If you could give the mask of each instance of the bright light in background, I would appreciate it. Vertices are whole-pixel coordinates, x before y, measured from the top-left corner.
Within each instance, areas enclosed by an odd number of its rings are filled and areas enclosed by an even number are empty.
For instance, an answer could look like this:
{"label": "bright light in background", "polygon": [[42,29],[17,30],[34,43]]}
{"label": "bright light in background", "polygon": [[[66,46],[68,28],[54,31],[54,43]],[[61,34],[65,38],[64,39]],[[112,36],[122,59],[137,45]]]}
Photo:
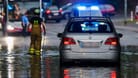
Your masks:
{"label": "bright light in background", "polygon": [[101,26],[102,25],[106,24],[104,22],[100,22]]}
{"label": "bright light in background", "polygon": [[95,26],[98,26],[98,24],[95,24]]}
{"label": "bright light in background", "polygon": [[68,3],[67,5],[72,5],[72,3]]}
{"label": "bright light in background", "polygon": [[8,5],[8,10],[12,10],[13,9],[12,6]]}
{"label": "bright light in background", "polygon": [[78,6],[78,8],[77,6],[78,10],[86,10],[86,7],[84,6]]}
{"label": "bright light in background", "polygon": [[82,27],[86,27],[86,25],[85,24],[81,24]]}
{"label": "bright light in background", "polygon": [[5,41],[7,45],[8,50],[8,54],[10,54],[12,51],[14,47],[14,38],[12,37],[7,37],[6,36]]}
{"label": "bright light in background", "polygon": [[97,6],[91,6],[91,10],[99,10],[99,7]]}
{"label": "bright light in background", "polygon": [[15,28],[10,25],[8,25],[7,28],[7,30],[15,30],[13,29]]}

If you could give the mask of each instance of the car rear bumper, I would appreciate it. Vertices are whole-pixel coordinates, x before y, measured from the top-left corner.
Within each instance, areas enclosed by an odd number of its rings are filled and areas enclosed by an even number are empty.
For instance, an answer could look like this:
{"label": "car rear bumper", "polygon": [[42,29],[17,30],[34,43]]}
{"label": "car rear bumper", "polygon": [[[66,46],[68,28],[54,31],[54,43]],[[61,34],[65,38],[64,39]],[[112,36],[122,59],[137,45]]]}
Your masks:
{"label": "car rear bumper", "polygon": [[8,30],[5,32],[9,35],[26,35],[26,36],[30,34],[30,32],[22,33],[24,32],[20,29],[18,30]]}
{"label": "car rear bumper", "polygon": [[56,16],[46,16],[45,19],[48,20],[58,20],[62,19],[62,16],[60,15]]}
{"label": "car rear bumper", "polygon": [[113,16],[117,13],[113,12],[103,12],[103,14],[102,12],[103,16],[108,16],[106,15],[110,16]]}
{"label": "car rear bumper", "polygon": [[7,30],[7,33],[18,33],[23,31],[20,29],[18,30]]}
{"label": "car rear bumper", "polygon": [[119,52],[115,51],[110,52],[112,51],[106,52],[91,52],[87,53],[89,52],[86,53],[82,52],[84,53],[78,52],[64,51],[62,52],[60,52],[62,56],[60,57],[63,57],[65,59],[89,59],[87,60],[92,59],[96,60],[94,59],[101,60],[117,60],[119,57]]}

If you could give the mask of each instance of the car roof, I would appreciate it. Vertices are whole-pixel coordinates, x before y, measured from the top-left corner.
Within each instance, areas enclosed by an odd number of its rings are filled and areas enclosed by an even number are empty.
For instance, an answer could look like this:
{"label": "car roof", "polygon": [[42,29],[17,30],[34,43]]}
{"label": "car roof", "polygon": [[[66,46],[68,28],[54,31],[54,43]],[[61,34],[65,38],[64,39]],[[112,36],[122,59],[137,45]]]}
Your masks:
{"label": "car roof", "polygon": [[59,9],[58,6],[54,5],[52,6],[47,7],[47,9],[54,10],[58,10]]}
{"label": "car roof", "polygon": [[99,16],[94,16],[90,17],[74,17],[70,18],[71,23],[72,22],[83,21],[95,21],[93,20],[98,21],[99,21],[112,22],[110,18],[109,17]]}
{"label": "car roof", "polygon": [[60,7],[61,8],[63,9],[73,5],[72,3],[68,3]]}

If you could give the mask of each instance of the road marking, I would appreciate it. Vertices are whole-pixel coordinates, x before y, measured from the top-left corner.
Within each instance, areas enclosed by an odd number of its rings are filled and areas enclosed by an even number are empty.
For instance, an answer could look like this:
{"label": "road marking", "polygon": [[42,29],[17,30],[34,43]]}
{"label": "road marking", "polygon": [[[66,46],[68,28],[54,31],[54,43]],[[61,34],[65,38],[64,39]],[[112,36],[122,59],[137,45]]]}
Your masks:
{"label": "road marking", "polygon": [[138,55],[138,53],[132,52],[122,52],[122,54],[129,55]]}

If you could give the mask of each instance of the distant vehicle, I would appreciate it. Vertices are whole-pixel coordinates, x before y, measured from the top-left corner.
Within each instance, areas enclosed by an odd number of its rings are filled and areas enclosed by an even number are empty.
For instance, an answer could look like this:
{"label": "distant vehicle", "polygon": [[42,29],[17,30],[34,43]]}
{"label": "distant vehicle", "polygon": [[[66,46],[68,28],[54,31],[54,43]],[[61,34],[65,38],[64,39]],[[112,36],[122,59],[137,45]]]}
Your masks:
{"label": "distant vehicle", "polygon": [[47,8],[44,10],[43,16],[45,20],[46,21],[51,20],[55,20],[56,22],[60,22],[62,20],[62,16],[61,11],[57,6],[51,6]]}
{"label": "distant vehicle", "polygon": [[[110,4],[100,4],[98,5],[97,3],[97,7],[99,7],[103,16],[112,16],[116,14],[114,6],[113,6]],[[76,7],[77,4],[69,3],[66,4],[60,7],[60,10],[62,10],[63,18],[66,19],[70,18],[71,16],[72,9]],[[91,6],[93,6],[92,3]],[[86,3],[86,5],[87,5],[87,4]],[[90,5],[90,4],[89,3],[89,5]]]}
{"label": "distant vehicle", "polygon": [[135,8],[135,12],[134,16],[137,21],[138,19],[138,4]]}
{"label": "distant vehicle", "polygon": [[104,17],[105,16],[114,16],[116,14],[115,7],[113,5],[109,4],[100,4],[99,7]]}
{"label": "distant vehicle", "polygon": [[79,4],[75,4],[69,3],[65,5],[61,7],[60,6],[60,10],[62,10],[63,17],[64,19],[68,19],[73,16],[102,16],[102,14],[99,8],[99,6],[91,4],[87,4],[89,3],[85,4],[87,3],[81,4],[83,3]]}
{"label": "distant vehicle", "polygon": [[[7,34],[12,35],[16,35],[17,34],[22,35],[22,31],[23,29],[21,25],[21,19],[22,15],[20,14],[19,18],[17,19],[13,17],[8,20],[7,25],[7,31],[6,29]],[[29,8],[25,13],[29,16],[27,16],[29,20],[30,20],[33,15],[34,17],[34,13],[33,13],[35,8],[36,9],[38,8],[34,7],[33,8]],[[31,28],[29,30],[28,29],[26,34],[29,35]]]}
{"label": "distant vehicle", "polygon": [[71,13],[71,17],[79,17],[92,16],[103,16],[101,12],[101,11],[97,5],[93,5],[89,4],[90,5],[86,4],[88,5],[84,4],[86,5],[79,4],[81,5],[75,5],[77,6],[73,8]]}
{"label": "distant vehicle", "polygon": [[61,63],[71,62],[77,60],[84,61],[88,60],[99,61],[103,61],[114,62],[119,63],[120,61],[120,54],[121,48],[120,43],[120,39],[122,36],[122,34],[121,33],[117,33],[111,20],[110,19],[110,18],[101,17],[97,17],[91,16],[93,17],[75,17],[70,19],[67,24],[63,32],[64,33],[58,33],[57,37],[61,38],[61,41],[59,49],[61,59]]}
{"label": "distant vehicle", "polygon": [[72,3],[68,3],[60,7],[60,9],[64,19],[69,19],[71,15],[72,8],[74,7]]}
{"label": "distant vehicle", "polygon": [[[28,3],[24,4],[24,2],[18,1],[15,2],[15,1],[10,2],[12,1],[7,2],[9,3],[7,10],[8,8],[8,13],[7,17],[8,15],[7,19],[8,19],[6,23],[7,27],[6,25],[6,29],[7,35],[17,35],[15,34],[20,35],[22,35],[22,31],[23,29],[21,23],[21,19],[22,15],[27,11],[25,10],[29,11],[31,7],[32,8],[37,7],[35,8],[39,7],[38,3],[39,5],[39,1],[29,2],[28,0]],[[29,31],[27,31],[27,35],[29,35]],[[31,13],[30,15],[32,15]],[[31,5],[33,6],[30,6]]]}
{"label": "distant vehicle", "polygon": [[[20,20],[18,21],[16,20],[16,22],[14,22],[14,20],[11,21],[7,23],[7,31],[6,32],[7,32],[7,34],[17,34],[17,33],[19,34],[20,33],[21,34],[22,33],[22,28],[20,24],[21,24],[21,21]],[[13,21],[13,22],[12,22]]]}

